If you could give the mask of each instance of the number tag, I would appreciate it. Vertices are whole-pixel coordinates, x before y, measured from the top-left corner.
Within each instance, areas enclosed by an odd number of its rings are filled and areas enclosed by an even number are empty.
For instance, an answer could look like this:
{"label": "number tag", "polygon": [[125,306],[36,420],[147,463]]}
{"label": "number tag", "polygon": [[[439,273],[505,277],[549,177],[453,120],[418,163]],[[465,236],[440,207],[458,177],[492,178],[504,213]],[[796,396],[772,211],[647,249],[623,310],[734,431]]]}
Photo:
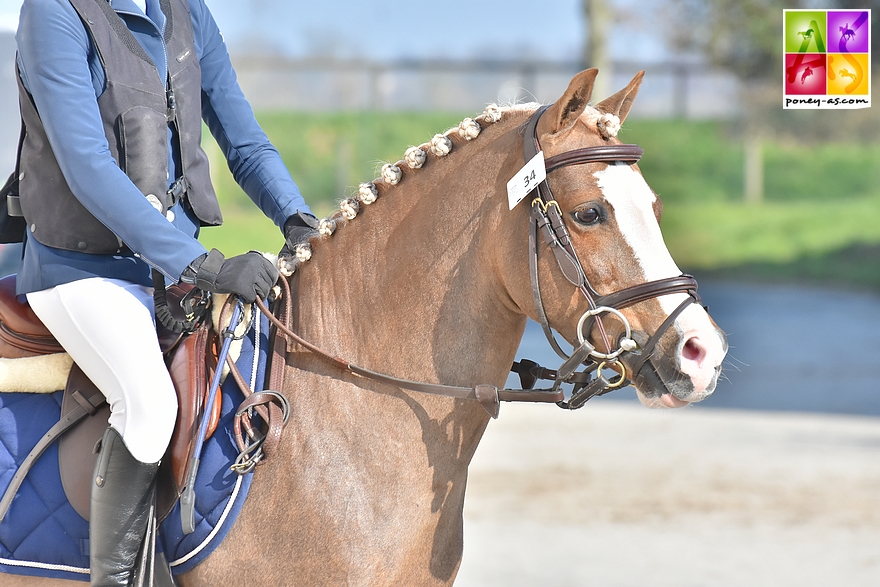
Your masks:
{"label": "number tag", "polygon": [[542,182],[546,179],[546,170],[544,160],[543,151],[536,154],[507,184],[509,207],[511,210]]}

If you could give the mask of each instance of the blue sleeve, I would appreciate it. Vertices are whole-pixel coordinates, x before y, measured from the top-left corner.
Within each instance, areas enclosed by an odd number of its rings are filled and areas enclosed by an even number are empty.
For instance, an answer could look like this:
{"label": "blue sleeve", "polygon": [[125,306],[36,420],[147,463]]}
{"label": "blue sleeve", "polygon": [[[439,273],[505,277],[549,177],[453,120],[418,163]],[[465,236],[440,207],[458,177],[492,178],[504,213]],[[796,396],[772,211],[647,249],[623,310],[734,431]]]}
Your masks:
{"label": "blue sleeve", "polygon": [[239,86],[227,49],[214,18],[202,0],[189,0],[195,36],[195,43],[202,73],[202,115],[226,158],[232,175],[244,191],[277,226],[282,227],[287,218],[298,211],[311,212],[277,151],[257,122],[252,109]]}
{"label": "blue sleeve", "polygon": [[89,64],[90,40],[76,12],[67,0],[26,0],[22,8],[17,38],[22,81],[32,96],[56,158],[71,190],[86,209],[126,243],[128,247],[151,265],[176,280],[190,261],[204,253],[205,249],[196,239],[179,231],[160,213],[155,210],[119,167],[110,152],[97,103],[96,90]]}

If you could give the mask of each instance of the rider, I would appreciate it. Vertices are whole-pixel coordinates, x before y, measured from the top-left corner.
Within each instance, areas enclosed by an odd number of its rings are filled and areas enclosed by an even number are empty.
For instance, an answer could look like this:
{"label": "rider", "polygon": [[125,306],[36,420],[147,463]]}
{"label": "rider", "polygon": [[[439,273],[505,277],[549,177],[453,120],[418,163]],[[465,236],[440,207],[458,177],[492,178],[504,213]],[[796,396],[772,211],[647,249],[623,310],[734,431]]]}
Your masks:
{"label": "rider", "polygon": [[226,259],[217,249],[208,252],[196,239],[201,226],[219,225],[222,219],[200,140],[203,118],[222,150],[237,182],[266,215],[283,230],[288,248],[313,234],[314,218],[277,152],[263,132],[238,85],[225,44],[204,0],[24,0],[17,37],[20,107],[27,134],[20,153],[20,205],[27,224],[22,267],[17,279],[18,294],[25,294],[34,311],[106,397],[111,409],[110,424],[102,442],[92,489],[90,529],[91,585],[128,585],[136,578],[135,563],[149,523],[146,513],[154,498],[156,469],[169,443],[177,413],[176,396],[155,336],[151,270],[160,272],[167,282],[187,281],[209,291],[239,294],[247,303],[266,296],[278,275],[274,264],[253,252]]}

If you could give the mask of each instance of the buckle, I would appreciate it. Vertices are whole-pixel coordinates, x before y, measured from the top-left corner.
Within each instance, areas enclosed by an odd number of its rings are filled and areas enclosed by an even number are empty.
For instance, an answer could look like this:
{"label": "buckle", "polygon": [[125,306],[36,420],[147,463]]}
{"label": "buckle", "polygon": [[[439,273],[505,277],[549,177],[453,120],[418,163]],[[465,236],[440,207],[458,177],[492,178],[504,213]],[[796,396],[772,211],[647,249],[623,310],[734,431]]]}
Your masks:
{"label": "buckle", "polygon": [[168,189],[166,193],[169,197],[169,203],[168,207],[171,208],[175,206],[182,198],[185,194],[188,188],[188,184],[186,180],[185,176],[180,176]]}
{"label": "buckle", "polygon": [[[166,91],[166,122],[170,124],[176,122],[177,116],[177,104],[173,89],[170,86]],[[170,77],[169,79],[169,85],[170,83]]]}

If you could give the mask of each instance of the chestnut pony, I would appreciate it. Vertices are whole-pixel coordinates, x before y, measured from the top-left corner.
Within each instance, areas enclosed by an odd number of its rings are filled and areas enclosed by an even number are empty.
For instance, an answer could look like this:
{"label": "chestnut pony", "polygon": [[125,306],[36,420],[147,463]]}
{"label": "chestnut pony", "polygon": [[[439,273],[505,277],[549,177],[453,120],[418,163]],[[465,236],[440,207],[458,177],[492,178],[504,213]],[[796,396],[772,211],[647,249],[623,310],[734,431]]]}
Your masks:
{"label": "chestnut pony", "polygon": [[[615,126],[626,118],[641,81],[641,72],[623,90],[592,107],[588,105],[596,69],[575,75],[564,95],[536,118],[536,104],[494,109],[418,148],[355,198],[321,225],[325,236],[311,242],[312,260],[299,266],[289,281],[297,293],[292,330],[327,352],[394,377],[453,386],[503,385],[529,318],[545,321],[573,346],[615,356],[604,362],[615,371],[608,380],[632,380],[643,403],[653,407],[675,407],[706,398],[714,389],[726,349],[724,336],[695,298],[695,281],[682,276],[666,249],[659,228],[661,204],[640,173],[632,150],[612,160],[584,159],[547,172],[554,203],[534,202],[532,194],[510,210],[506,185],[524,166],[524,143],[533,139],[547,158],[592,147],[620,145]],[[451,585],[463,555],[463,508],[468,466],[491,417],[479,402],[417,392],[354,374],[296,344],[288,345],[283,390],[294,410],[274,456],[257,468],[248,500],[225,542],[203,563],[178,579],[181,586],[322,585]],[[542,237],[536,245],[540,310],[530,277],[530,206],[556,208],[587,285],[576,288]],[[659,286],[616,305],[619,314],[604,309],[589,315],[597,297],[615,302],[614,292],[639,292],[638,286],[655,283],[686,284],[668,289]],[[62,585],[70,582],[6,576],[3,585]],[[650,342],[650,361],[638,353]]]}

